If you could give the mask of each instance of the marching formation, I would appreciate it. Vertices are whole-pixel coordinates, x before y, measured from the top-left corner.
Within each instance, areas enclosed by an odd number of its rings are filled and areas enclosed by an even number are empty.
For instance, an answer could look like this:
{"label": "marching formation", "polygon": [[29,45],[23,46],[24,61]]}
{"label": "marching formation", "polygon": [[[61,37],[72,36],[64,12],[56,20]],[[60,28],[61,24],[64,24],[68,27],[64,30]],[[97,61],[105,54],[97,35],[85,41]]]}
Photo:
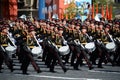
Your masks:
{"label": "marching formation", "polygon": [[[20,70],[21,69],[23,73],[23,74],[27,74],[27,70],[30,63],[32,64],[36,72],[38,73],[42,72],[42,71],[34,59],[34,57],[41,58],[44,63],[45,61],[45,65],[49,68],[50,72],[55,72],[54,67],[55,69],[56,64],[59,64],[64,72],[67,72],[66,63],[69,63],[75,70],[79,70],[79,66],[81,66],[84,64],[83,61],[88,65],[89,70],[94,69],[93,65],[97,65],[99,69],[100,68],[103,68],[102,63],[108,64],[106,63],[110,62],[112,66],[120,66],[120,20],[118,19],[110,20],[106,20],[102,17],[100,22],[93,20],[87,19],[83,22],[79,19],[75,20],[75,19],[70,20],[62,19],[63,20],[55,19],[50,20],[52,21],[46,20],[35,20],[37,19],[30,20],[29,18],[26,20],[20,18],[14,21],[6,20],[0,20],[0,73],[2,68],[3,62],[4,62],[11,71],[12,73],[14,69],[12,57],[17,57],[17,58],[21,64]],[[113,58],[110,57],[112,56]]]}

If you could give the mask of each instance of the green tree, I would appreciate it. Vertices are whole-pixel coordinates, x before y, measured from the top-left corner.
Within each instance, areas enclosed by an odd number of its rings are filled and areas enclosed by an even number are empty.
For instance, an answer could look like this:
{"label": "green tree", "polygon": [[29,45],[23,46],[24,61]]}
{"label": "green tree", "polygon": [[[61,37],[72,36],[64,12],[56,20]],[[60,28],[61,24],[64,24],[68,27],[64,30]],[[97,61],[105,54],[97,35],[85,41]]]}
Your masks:
{"label": "green tree", "polygon": [[73,18],[76,12],[76,6],[74,2],[76,0],[72,0],[70,4],[68,4],[68,7],[66,9],[66,13],[63,15],[68,15],[68,19],[72,18],[72,16]]}

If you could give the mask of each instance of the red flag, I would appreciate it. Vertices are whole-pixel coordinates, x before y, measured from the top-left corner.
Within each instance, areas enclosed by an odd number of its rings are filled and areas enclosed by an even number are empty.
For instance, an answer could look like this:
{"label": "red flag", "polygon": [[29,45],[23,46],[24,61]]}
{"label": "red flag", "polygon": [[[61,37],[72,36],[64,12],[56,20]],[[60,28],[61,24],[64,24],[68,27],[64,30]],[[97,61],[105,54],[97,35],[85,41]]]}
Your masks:
{"label": "red flag", "polygon": [[98,4],[96,4],[96,14],[98,14]]}
{"label": "red flag", "polygon": [[109,20],[112,20],[112,4],[110,7],[109,18]]}
{"label": "red flag", "polygon": [[109,19],[109,15],[108,4],[106,6],[106,19]]}
{"label": "red flag", "polygon": [[17,18],[18,13],[16,12],[18,12],[17,1],[18,0],[9,0],[9,18],[12,20],[18,19]]}
{"label": "red flag", "polygon": [[103,4],[101,8],[101,14],[103,18],[104,16],[104,9]]}
{"label": "red flag", "polygon": [[92,19],[94,19],[94,3],[92,6]]}

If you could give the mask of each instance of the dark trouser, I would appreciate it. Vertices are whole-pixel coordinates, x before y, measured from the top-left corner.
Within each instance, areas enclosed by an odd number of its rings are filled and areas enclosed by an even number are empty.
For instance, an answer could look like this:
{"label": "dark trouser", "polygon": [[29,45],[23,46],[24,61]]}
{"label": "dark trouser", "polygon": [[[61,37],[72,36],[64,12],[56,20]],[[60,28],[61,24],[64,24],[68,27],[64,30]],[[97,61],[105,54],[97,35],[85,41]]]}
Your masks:
{"label": "dark trouser", "polygon": [[77,60],[74,66],[74,68],[78,69],[79,64],[82,65],[82,59],[84,58],[90,70],[92,67],[92,65],[89,60],[87,56],[87,54],[85,50],[83,48],[82,50],[80,46],[75,46],[75,49],[77,53],[76,58],[77,56]]}
{"label": "dark trouser", "polygon": [[62,67],[63,71],[66,69],[62,62],[62,59],[61,59],[59,54],[57,50],[53,47],[51,47],[50,46],[49,51],[48,55],[49,53],[51,58],[49,58],[50,60],[50,71],[54,71],[54,68],[56,64],[56,61],[58,61],[58,64]]}
{"label": "dark trouser", "polygon": [[[72,46],[72,49],[71,50],[72,50],[72,57],[71,57],[71,66],[73,66],[74,67],[74,69],[78,69],[78,67],[80,65],[82,66],[82,58],[83,58],[83,55],[81,54],[81,50],[80,50],[79,46]],[[75,62],[75,59],[77,59],[76,62]],[[75,62],[75,63],[74,63]]]}
{"label": "dark trouser", "polygon": [[50,65],[52,58],[52,54],[49,52],[47,55],[45,62],[45,64],[48,66],[46,67],[50,67]]}
{"label": "dark trouser", "polygon": [[19,53],[19,57],[21,64],[22,62],[21,69],[24,75],[25,73],[26,75],[28,67],[30,63],[30,58],[26,55],[30,53],[25,52],[23,53]]}
{"label": "dark trouser", "polygon": [[81,50],[81,54],[82,53],[85,60],[90,70],[91,67],[92,69],[92,65],[90,61],[87,56],[87,52],[86,54],[85,50]]}
{"label": "dark trouser", "polygon": [[75,46],[70,46],[71,52],[72,52],[71,61],[71,66],[74,66],[75,58],[76,60],[77,51],[75,50]]}
{"label": "dark trouser", "polygon": [[46,55],[43,56],[46,57],[45,62],[45,64],[48,66],[46,67],[50,67],[50,65],[52,58],[53,54],[52,56],[52,52],[50,52],[51,47],[50,49],[50,47],[46,45],[45,49],[44,50],[44,51]]}
{"label": "dark trouser", "polygon": [[98,67],[101,68],[102,68],[102,64],[105,60],[109,60],[111,63],[112,61],[110,58],[110,56],[107,51],[105,47],[104,46],[100,46],[99,50],[100,48],[99,56]]}
{"label": "dark trouser", "polygon": [[45,61],[47,55],[47,51],[46,44],[44,43],[40,43],[40,44],[42,47],[44,52],[43,53],[42,57],[42,61]]}
{"label": "dark trouser", "polygon": [[30,63],[30,59],[26,56],[23,57],[21,68],[23,73],[24,74],[28,73],[27,72],[28,67]]}
{"label": "dark trouser", "polygon": [[13,71],[13,61],[6,52],[2,51],[1,51],[0,55],[1,57],[0,62],[0,66],[2,66],[3,62],[4,59],[5,63],[7,66],[11,71],[12,73]]}
{"label": "dark trouser", "polygon": [[54,71],[54,68],[56,64],[56,60],[57,60],[53,54],[52,55],[54,56],[51,56],[50,63],[50,71]]}
{"label": "dark trouser", "polygon": [[[105,49],[104,45],[102,45],[98,43],[96,43],[96,50],[98,61],[98,67],[101,68],[102,68],[102,63],[105,59],[106,50]],[[92,62],[94,62],[93,59]]]}
{"label": "dark trouser", "polygon": [[31,61],[31,63],[36,71],[37,71],[37,73],[41,72],[38,66],[32,56],[33,55],[27,52],[23,54],[22,54],[21,58],[22,56],[21,64],[22,62],[21,68],[23,72],[23,74],[26,74],[27,72],[28,67],[30,63]]}
{"label": "dark trouser", "polygon": [[62,58],[65,62],[66,63],[64,64],[69,63],[69,59],[71,51],[66,55],[63,55]]}
{"label": "dark trouser", "polygon": [[119,67],[120,65],[120,45],[118,49],[117,48],[118,55],[117,53],[117,58],[116,62]]}
{"label": "dark trouser", "polygon": [[96,65],[96,61],[98,57],[98,49],[94,49],[96,50],[89,54],[90,56],[90,60],[92,63],[92,64]]}
{"label": "dark trouser", "polygon": [[74,69],[78,69],[79,64],[81,67],[83,62],[82,60],[83,56],[81,53],[77,53],[77,57],[76,55],[77,60],[75,64],[74,65]]}
{"label": "dark trouser", "polygon": [[0,52],[0,71],[2,69],[2,65],[4,60],[4,57],[2,52]]}

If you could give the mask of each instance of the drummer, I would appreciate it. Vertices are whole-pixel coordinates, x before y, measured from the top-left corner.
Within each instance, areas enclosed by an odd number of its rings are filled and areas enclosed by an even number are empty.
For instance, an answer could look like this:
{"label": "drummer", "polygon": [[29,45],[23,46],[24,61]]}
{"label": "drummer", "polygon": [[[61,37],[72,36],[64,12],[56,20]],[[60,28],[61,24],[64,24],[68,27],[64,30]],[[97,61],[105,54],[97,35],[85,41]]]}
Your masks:
{"label": "drummer", "polygon": [[119,22],[115,22],[115,23],[112,28],[111,33],[115,39],[116,37],[120,38],[120,24],[119,26],[120,23]]}
{"label": "drummer", "polygon": [[61,66],[63,71],[66,72],[67,70],[65,66],[63,65],[62,60],[60,57],[60,55],[58,49],[57,50],[56,45],[58,48],[62,46],[62,32],[64,31],[61,30],[59,31],[58,28],[55,27],[55,25],[54,26],[55,28],[54,29],[54,31],[58,31],[56,34],[51,33],[54,34],[50,36],[52,37],[48,37],[52,39],[47,40],[51,42],[49,43],[48,43],[46,47],[48,50],[48,52],[46,60],[47,65],[50,69],[50,72],[55,72],[54,69],[54,68],[56,64],[57,59],[60,66]]}
{"label": "drummer", "polygon": [[27,44],[29,48],[32,48],[37,45],[35,40],[34,37],[36,32],[34,30],[34,26],[32,25],[28,28],[30,28],[28,33],[27,34]]}
{"label": "drummer", "polygon": [[84,46],[86,44],[88,44],[86,43],[90,41],[88,36],[87,35],[87,31],[86,26],[83,25],[82,28],[81,33],[79,33],[78,41],[78,45],[80,43],[83,45],[80,45],[76,48],[80,48],[75,50],[79,50],[80,49],[78,56],[77,54],[78,58],[76,64],[74,67],[76,69],[78,69],[79,64],[83,65],[82,64],[82,59],[84,58],[90,70],[93,69],[92,65],[89,60],[86,54],[86,52]]}
{"label": "drummer", "polygon": [[34,68],[37,72],[38,73],[42,72],[41,71],[40,69],[36,63],[33,57],[33,53],[32,55],[31,50],[32,48],[33,50],[34,46],[38,46],[37,43],[34,38],[35,34],[34,27],[32,24],[30,27],[29,25],[29,30],[28,31],[30,32],[22,32],[24,33],[23,36],[20,46],[20,56],[22,57],[21,62],[22,63],[21,68],[23,74],[28,74],[27,71],[28,67],[30,63],[31,62]]}
{"label": "drummer", "polygon": [[[70,48],[72,52],[71,63],[71,67],[72,65],[75,70],[79,70],[79,67],[78,69],[79,64],[82,65],[82,55],[80,55],[81,51],[79,46],[76,44],[78,43],[72,44],[72,41],[70,45],[69,43],[70,47]],[[75,41],[79,41],[79,34],[81,33],[80,28],[81,27],[79,23],[76,23],[75,27],[76,26],[73,30],[73,38]],[[76,63],[75,60],[75,59],[77,59]],[[72,36],[72,35],[71,34],[71,36]],[[73,41],[73,43],[74,43],[74,42]],[[74,64],[74,62],[75,62],[75,63]]]}
{"label": "drummer", "polygon": [[[96,31],[99,31],[100,30],[99,35],[99,40],[102,41],[102,45],[99,47],[100,51],[100,53],[98,57],[99,57],[98,66],[98,68],[103,68],[102,63],[103,62],[109,60],[112,64],[112,61],[109,56],[108,51],[105,47],[105,45],[109,43],[110,42],[112,42],[111,38],[110,35],[111,37],[110,32],[110,25],[101,24],[100,22],[99,29],[99,30]],[[106,56],[106,60],[105,58]],[[103,26],[104,26],[104,27],[103,28]],[[97,39],[98,39],[98,38],[97,37]]]}
{"label": "drummer", "polygon": [[[7,66],[11,71],[12,73],[13,71],[13,62],[9,55],[8,53],[7,55],[7,51],[6,53],[5,49],[8,45],[8,41],[9,42],[11,46],[12,44],[9,38],[8,37],[9,33],[8,35],[8,31],[9,25],[5,24],[7,25],[3,25],[2,30],[2,32],[0,34],[0,43],[1,47],[0,52],[1,50],[0,55],[1,59],[0,57],[1,61],[0,59],[0,70],[3,63],[3,60],[5,60]],[[7,65],[7,63],[8,63],[8,64]]]}

